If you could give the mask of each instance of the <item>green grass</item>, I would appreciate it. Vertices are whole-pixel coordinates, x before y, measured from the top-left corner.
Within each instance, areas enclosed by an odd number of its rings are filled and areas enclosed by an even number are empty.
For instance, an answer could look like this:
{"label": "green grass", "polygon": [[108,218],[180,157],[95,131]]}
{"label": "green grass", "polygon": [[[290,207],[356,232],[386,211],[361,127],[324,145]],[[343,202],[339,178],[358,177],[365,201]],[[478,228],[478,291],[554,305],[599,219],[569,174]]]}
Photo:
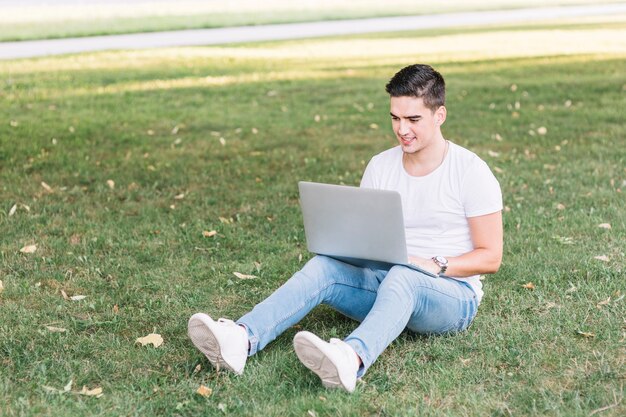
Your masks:
{"label": "green grass", "polygon": [[[415,15],[517,8],[586,5],[598,3],[591,0],[493,0],[488,2],[476,0],[444,0],[428,3],[409,0],[393,0],[382,2],[371,0],[320,0],[313,2],[296,2],[288,0],[269,0],[261,2],[254,0],[241,0],[225,2],[218,0],[185,0],[176,2],[139,2],[103,4],[93,3],[82,4],[58,2],[54,4],[0,5],[0,41],[13,41],[117,34],[251,25],[274,24],[328,20]],[[602,3],[617,3],[621,0],[603,0]]]}
{"label": "green grass", "polygon": [[[519,32],[533,52],[518,50],[511,31],[466,34],[478,52],[454,52],[456,37],[422,36],[411,51],[413,35],[301,41],[226,48],[200,48],[104,53],[0,63],[0,277],[4,287],[0,299],[0,416],[236,415],[561,416],[619,416],[624,414],[625,263],[626,231],[626,131],[623,121],[626,55],[605,49],[614,33],[579,28],[563,29],[581,50],[558,55],[531,30]],[[298,363],[290,342],[297,329],[309,329],[326,338],[347,335],[357,324],[322,306],[248,362],[244,376],[215,373],[186,338],[186,320],[197,310],[237,319],[282,283],[308,259],[298,203],[297,180],[357,184],[370,156],[393,145],[384,84],[399,67],[416,60],[431,62],[447,77],[449,117],[443,129],[446,137],[479,153],[497,173],[505,198],[505,256],[501,271],[485,279],[485,297],[471,330],[453,337],[421,337],[404,333],[373,365],[353,395],[325,390],[315,376]],[[103,387],[103,398],[48,392],[44,386],[62,389],[72,379],[74,389]],[[135,340],[152,332],[160,333],[166,342],[158,348],[136,346]],[[492,41],[504,35],[513,51],[495,52]],[[194,393],[200,383],[214,390],[208,399]],[[64,301],[61,292],[88,296],[82,301]],[[233,271],[258,275],[258,279],[239,281]],[[27,244],[38,244],[34,255],[18,252]],[[427,48],[450,41],[449,52]],[[217,237],[204,238],[203,230],[217,230]],[[65,333],[50,332],[46,326],[65,328]],[[608,263],[593,258],[608,255]],[[530,281],[535,291],[521,287]],[[610,222],[611,230],[597,227]],[[577,332],[594,333],[588,339]]]}

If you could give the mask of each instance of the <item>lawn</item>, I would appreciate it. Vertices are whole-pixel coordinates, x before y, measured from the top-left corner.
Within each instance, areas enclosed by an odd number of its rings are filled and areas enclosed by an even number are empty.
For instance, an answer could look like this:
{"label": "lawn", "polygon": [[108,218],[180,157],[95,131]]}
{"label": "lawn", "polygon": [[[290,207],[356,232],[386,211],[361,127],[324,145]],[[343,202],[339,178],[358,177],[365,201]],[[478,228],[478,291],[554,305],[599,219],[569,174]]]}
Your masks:
{"label": "lawn", "polygon": [[[391,16],[398,16],[537,7],[592,5],[598,2],[593,0],[491,0],[487,2],[479,0],[440,0],[436,2],[429,2],[410,0],[389,0],[382,2],[375,0],[319,0],[313,1],[267,0],[260,2],[256,0],[188,0],[170,1],[166,0],[94,1],[59,0],[52,2],[41,0],[33,0],[26,2],[0,2],[0,41],[7,41],[130,33],[253,25]],[[603,0],[602,3],[618,3],[622,0]]]}
{"label": "lawn", "polygon": [[[282,415],[287,416],[591,416],[624,416],[626,198],[626,131],[623,114],[626,79],[625,23],[608,26],[586,25],[478,30],[437,34],[407,33],[234,46],[105,53],[0,62],[0,397],[0,416]],[[484,280],[485,296],[470,331],[453,337],[421,337],[405,333],[389,347],[367,373],[353,395],[325,390],[317,378],[297,361],[291,342],[298,329],[310,330],[325,338],[346,336],[357,324],[322,306],[248,362],[244,376],[216,373],[185,337],[188,316],[202,310],[216,317],[239,318],[308,260],[298,203],[297,180],[309,180],[356,185],[370,156],[393,145],[384,84],[397,69],[412,62],[429,62],[446,76],[448,87],[446,137],[477,152],[493,168],[504,192],[505,252],[502,270]],[[136,340],[153,332],[163,336],[162,346],[141,346]],[[206,398],[195,392],[202,384],[212,390]],[[241,280],[232,273],[252,274],[258,278]]]}

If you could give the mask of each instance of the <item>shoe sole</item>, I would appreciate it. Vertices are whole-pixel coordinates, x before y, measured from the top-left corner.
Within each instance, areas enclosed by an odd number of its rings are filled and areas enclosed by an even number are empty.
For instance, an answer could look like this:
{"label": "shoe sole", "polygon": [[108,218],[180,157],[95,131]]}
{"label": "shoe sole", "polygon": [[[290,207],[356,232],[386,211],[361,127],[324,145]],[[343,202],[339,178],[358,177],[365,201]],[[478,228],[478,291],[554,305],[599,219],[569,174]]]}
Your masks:
{"label": "shoe sole", "polygon": [[220,345],[213,333],[213,328],[216,323],[208,315],[201,313],[196,313],[189,319],[188,326],[188,335],[195,347],[207,357],[207,358],[218,371],[225,368],[240,375],[240,373],[231,368],[223,359]]}
{"label": "shoe sole", "polygon": [[301,362],[305,366],[317,375],[321,380],[323,385],[328,388],[340,388],[352,393],[341,381],[337,367],[327,356],[325,352],[325,342],[310,332],[300,332],[294,338],[294,347],[296,354]]}

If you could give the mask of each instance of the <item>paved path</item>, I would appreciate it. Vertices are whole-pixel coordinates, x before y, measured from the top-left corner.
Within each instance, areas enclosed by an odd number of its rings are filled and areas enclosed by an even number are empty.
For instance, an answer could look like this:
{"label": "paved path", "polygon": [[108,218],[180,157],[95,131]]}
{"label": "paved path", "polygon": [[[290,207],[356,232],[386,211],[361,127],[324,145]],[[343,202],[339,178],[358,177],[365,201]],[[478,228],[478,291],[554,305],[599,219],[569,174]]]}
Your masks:
{"label": "paved path", "polygon": [[0,59],[10,59],[105,50],[120,50],[183,46],[215,45],[233,43],[308,38],[326,36],[381,32],[393,32],[411,30],[436,29],[464,26],[475,26],[506,23],[522,23],[573,17],[626,14],[626,3],[600,5],[540,8],[494,11],[454,13],[431,15],[332,21],[240,27],[131,34],[33,41],[9,42],[0,43]]}

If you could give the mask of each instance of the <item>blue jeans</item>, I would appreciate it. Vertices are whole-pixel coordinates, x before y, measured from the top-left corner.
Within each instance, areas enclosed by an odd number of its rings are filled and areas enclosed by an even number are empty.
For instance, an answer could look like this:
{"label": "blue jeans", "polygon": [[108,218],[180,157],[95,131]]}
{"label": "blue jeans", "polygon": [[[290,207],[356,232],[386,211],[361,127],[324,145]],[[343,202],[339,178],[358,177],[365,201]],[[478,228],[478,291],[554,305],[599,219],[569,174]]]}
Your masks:
{"label": "blue jeans", "polygon": [[360,377],[392,341],[396,339],[405,328],[420,334],[442,334],[462,331],[469,326],[477,311],[476,295],[469,285],[461,281],[449,278],[434,278],[403,266],[395,266],[387,271],[357,267],[325,256],[316,256],[271,295],[238,320],[237,324],[243,324],[248,330],[250,345],[250,356],[262,349],[284,331],[298,322],[318,304],[327,304],[343,314],[362,323],[344,340],[356,351],[364,364],[359,371]]}

